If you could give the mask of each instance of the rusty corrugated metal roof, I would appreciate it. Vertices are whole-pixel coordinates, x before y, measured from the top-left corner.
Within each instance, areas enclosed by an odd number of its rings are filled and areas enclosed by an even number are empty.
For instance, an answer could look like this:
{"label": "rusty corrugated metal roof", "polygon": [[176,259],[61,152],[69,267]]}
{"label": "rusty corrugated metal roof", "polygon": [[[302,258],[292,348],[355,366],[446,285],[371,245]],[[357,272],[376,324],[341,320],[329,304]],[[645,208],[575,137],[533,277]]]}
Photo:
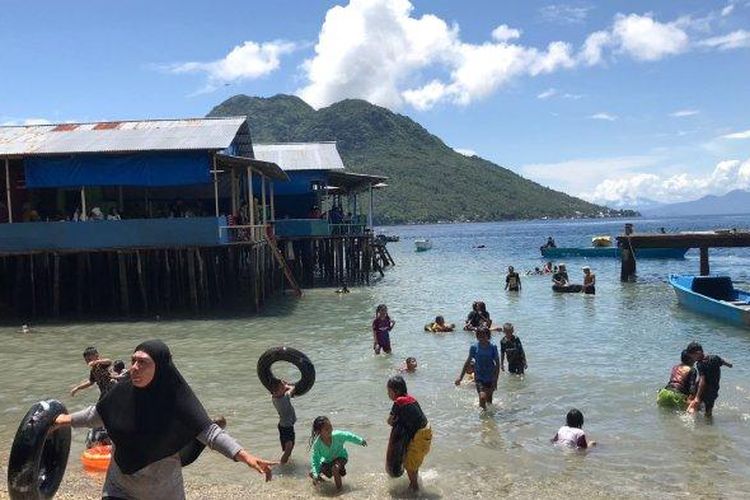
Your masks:
{"label": "rusty corrugated metal roof", "polygon": [[269,144],[253,144],[253,148],[256,159],[271,162],[277,164],[285,171],[304,170],[341,170],[345,168],[342,160],[337,150],[335,142],[322,142],[320,143],[291,143]]}
{"label": "rusty corrugated metal roof", "polygon": [[234,142],[238,147],[240,155],[252,157],[253,150],[245,117],[229,117],[225,118],[205,118],[162,120],[118,121],[19,126],[0,126],[0,156],[20,156],[81,153],[101,153],[180,150],[224,150]]}

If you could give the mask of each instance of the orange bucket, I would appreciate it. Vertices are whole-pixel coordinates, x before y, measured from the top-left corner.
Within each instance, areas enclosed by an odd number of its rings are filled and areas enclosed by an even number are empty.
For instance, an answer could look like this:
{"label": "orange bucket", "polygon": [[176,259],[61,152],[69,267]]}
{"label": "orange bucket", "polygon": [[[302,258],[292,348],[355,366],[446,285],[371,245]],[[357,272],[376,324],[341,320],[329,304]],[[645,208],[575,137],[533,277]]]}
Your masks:
{"label": "orange bucket", "polygon": [[82,463],[85,470],[95,472],[102,472],[107,470],[111,459],[111,445],[100,445],[87,449],[82,453],[81,458]]}

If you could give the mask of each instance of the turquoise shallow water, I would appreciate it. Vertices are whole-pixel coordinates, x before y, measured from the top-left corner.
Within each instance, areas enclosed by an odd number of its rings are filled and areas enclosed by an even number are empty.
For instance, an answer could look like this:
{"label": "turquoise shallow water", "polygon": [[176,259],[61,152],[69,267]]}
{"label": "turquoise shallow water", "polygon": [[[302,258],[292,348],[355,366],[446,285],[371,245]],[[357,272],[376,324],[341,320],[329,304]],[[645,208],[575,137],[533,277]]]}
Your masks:
{"label": "turquoise shallow water", "polygon": [[[299,419],[293,465],[278,469],[275,481],[265,486],[257,476],[215,454],[207,454],[185,472],[189,480],[246,484],[258,495],[284,497],[317,495],[305,479],[307,464],[306,440],[311,420],[320,413],[330,416],[334,426],[360,433],[369,440],[369,448],[351,448],[347,495],[362,499],[404,494],[406,481],[386,478],[383,465],[388,429],[385,423],[390,404],[383,385],[407,355],[418,357],[419,371],[407,377],[410,391],[421,402],[435,433],[434,446],[422,469],[426,496],[451,498],[508,495],[516,497],[663,497],[670,496],[743,497],[750,487],[750,331],[714,321],[680,308],[664,277],[671,272],[696,272],[699,264],[696,250],[684,261],[639,261],[639,282],[620,284],[618,260],[588,260],[597,275],[597,296],[552,295],[547,277],[523,277],[523,291],[516,296],[503,293],[501,284],[507,264],[523,270],[541,264],[537,247],[551,234],[560,246],[584,246],[594,234],[619,234],[624,221],[537,222],[395,227],[384,231],[401,235],[401,242],[388,245],[398,265],[376,284],[339,297],[329,289],[309,290],[302,299],[280,298],[269,305],[263,316],[238,319],[49,325],[32,325],[32,333],[24,335],[16,328],[0,328],[0,452],[4,461],[20,418],[33,401],[55,396],[74,410],[96,401],[95,389],[71,399],[67,390],[87,375],[80,353],[85,346],[95,343],[106,356],[125,358],[139,341],[157,336],[171,345],[176,363],[211,413],[227,415],[230,431],[254,453],[273,458],[278,456],[277,416],[254,371],[257,358],[268,347],[286,343],[305,351],[316,364],[319,379],[312,392],[294,402]],[[464,332],[442,335],[424,334],[422,326],[440,312],[451,322],[461,323],[473,300],[484,299],[495,321],[512,321],[528,355],[529,369],[524,378],[501,376],[494,412],[481,413],[473,388],[452,386],[473,338]],[[720,354],[735,363],[735,369],[723,369],[721,391],[713,422],[659,410],[653,401],[682,348],[697,338],[708,352]],[[588,454],[564,453],[548,444],[569,408],[578,406],[586,416],[585,431],[601,444]],[[394,355],[374,357],[369,326],[376,304],[385,302],[397,323],[392,335]],[[727,217],[710,220],[636,220],[638,230],[749,227],[748,217]],[[746,250],[712,250],[712,272],[727,272],[750,289],[750,252]],[[77,473],[84,432],[75,430],[69,474]],[[422,254],[413,252],[414,238],[431,237],[435,248]],[[572,279],[580,279],[581,260],[567,260]]]}

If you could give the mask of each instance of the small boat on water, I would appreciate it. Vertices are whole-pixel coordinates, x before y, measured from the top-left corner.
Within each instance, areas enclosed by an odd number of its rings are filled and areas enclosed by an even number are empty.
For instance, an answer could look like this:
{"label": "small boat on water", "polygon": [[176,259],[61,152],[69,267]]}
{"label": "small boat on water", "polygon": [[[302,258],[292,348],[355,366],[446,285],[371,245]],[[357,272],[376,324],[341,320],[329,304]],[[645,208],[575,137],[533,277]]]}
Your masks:
{"label": "small boat on water", "polygon": [[596,236],[592,238],[592,246],[597,247],[612,247],[613,244],[611,236],[606,235],[604,236]]}
{"label": "small boat on water", "polygon": [[[617,247],[593,247],[541,247],[541,253],[544,258],[553,259],[576,257],[603,258],[603,257],[614,258],[620,258],[621,254],[621,249]],[[640,248],[635,250],[636,259],[642,258],[649,259],[683,259],[689,248]]]}
{"label": "small boat on water", "polygon": [[680,305],[699,313],[728,321],[741,326],[750,326],[750,293],[734,288],[731,278],[727,276],[670,275],[669,282],[675,291]]}
{"label": "small boat on water", "polygon": [[432,248],[432,244],[431,240],[423,238],[421,239],[416,239],[415,242],[415,247],[417,252],[426,251]]}

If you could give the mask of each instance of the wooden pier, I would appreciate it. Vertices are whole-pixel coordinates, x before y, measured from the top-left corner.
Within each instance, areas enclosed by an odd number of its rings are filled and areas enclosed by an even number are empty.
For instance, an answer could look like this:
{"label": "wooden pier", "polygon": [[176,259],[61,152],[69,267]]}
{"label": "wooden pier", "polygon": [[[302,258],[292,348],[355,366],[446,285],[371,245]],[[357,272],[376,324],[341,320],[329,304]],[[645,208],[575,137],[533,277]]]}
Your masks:
{"label": "wooden pier", "polygon": [[636,273],[636,262],[634,251],[640,248],[698,248],[700,252],[700,275],[705,276],[710,274],[709,255],[709,248],[750,247],[750,231],[726,230],[674,233],[632,233],[632,225],[626,225],[625,234],[617,237],[618,246],[622,249],[621,256],[621,281],[632,281]]}

